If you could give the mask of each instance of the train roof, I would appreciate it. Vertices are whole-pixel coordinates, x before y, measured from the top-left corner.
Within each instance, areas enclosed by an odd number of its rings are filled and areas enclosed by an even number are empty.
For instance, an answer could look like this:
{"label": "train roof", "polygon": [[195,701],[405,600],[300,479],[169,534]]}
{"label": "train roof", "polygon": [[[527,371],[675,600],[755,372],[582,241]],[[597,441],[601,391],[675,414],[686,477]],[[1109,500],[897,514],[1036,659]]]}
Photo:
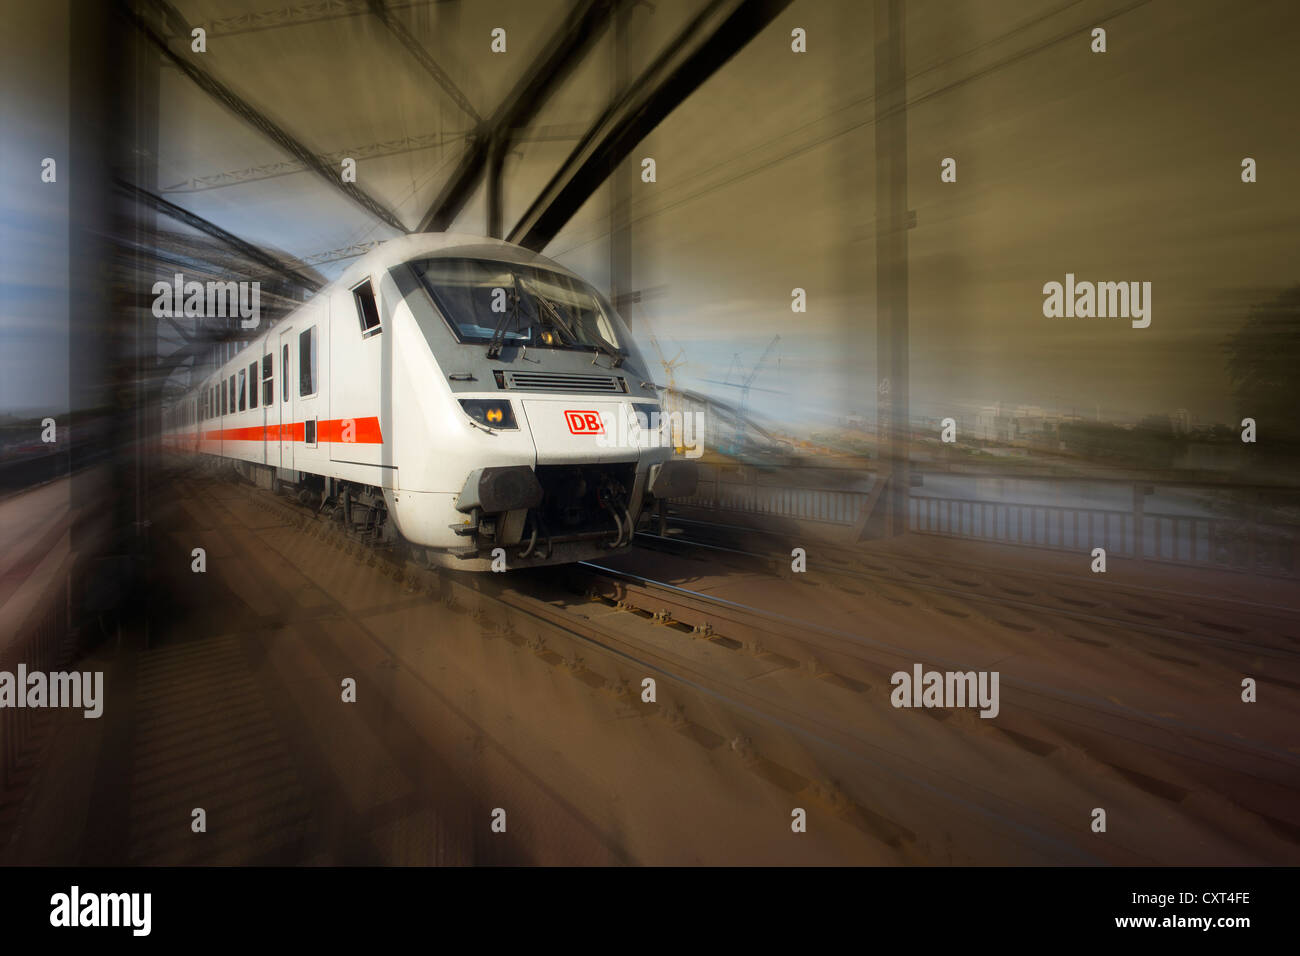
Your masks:
{"label": "train roof", "polygon": [[402,263],[425,257],[464,257],[489,259],[542,266],[577,279],[582,279],[570,270],[545,256],[509,242],[468,233],[418,233],[386,240],[352,264],[333,282],[319,290],[316,295],[327,293],[338,285],[350,287],[366,275],[386,270]]}
{"label": "train roof", "polygon": [[[540,254],[509,242],[468,233],[429,232],[412,234],[386,240],[351,264],[339,277],[319,289],[312,297],[288,314],[293,314],[316,298],[330,294],[338,288],[351,288],[366,276],[389,269],[400,264],[425,257],[469,257],[536,265],[564,274],[580,281],[586,281],[571,270]],[[224,377],[228,359],[220,369],[212,371],[184,390],[185,396],[206,386],[211,380]],[[272,329],[290,316],[285,316],[268,324],[254,340],[270,334]]]}

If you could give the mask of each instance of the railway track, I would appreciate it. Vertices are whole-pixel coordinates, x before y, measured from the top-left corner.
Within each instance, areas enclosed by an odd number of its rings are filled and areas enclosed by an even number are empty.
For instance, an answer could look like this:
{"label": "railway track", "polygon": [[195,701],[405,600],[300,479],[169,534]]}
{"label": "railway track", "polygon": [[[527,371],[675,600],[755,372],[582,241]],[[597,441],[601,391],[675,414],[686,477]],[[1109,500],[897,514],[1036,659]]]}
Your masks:
{"label": "railway track", "polygon": [[[960,831],[964,858],[977,861],[1167,863],[1143,841],[1100,840],[1087,829],[1088,809],[1098,801],[1139,806],[1141,815],[1159,813],[1161,802],[1187,803],[1193,789],[1087,757],[1080,747],[1090,734],[1122,738],[1137,725],[1147,737],[1135,746],[1159,750],[1154,734],[1177,735],[1182,729],[1159,721],[1135,723],[1130,713],[1092,709],[1089,701],[1065,700],[1044,688],[1016,687],[1017,700],[1040,697],[1035,720],[993,727],[966,712],[926,713],[935,720],[911,720],[901,735],[881,677],[900,660],[898,648],[865,648],[858,636],[817,631],[801,621],[777,621],[753,608],[723,606],[713,599],[653,581],[633,581],[596,566],[510,575],[472,575],[416,566],[397,557],[367,549],[366,561],[385,561],[393,574],[482,619],[486,628],[562,665],[594,689],[628,697],[647,675],[667,685],[666,717],[711,752],[730,753],[760,777],[802,803],[818,805],[913,862],[953,860],[953,831]],[[357,548],[355,538],[269,493],[247,489],[249,495],[336,547]],[[1292,841],[1288,822],[1257,808],[1251,812],[1271,825],[1265,837],[1251,833],[1241,859],[1296,860],[1294,841],[1277,850],[1277,835]],[[1262,780],[1277,761],[1246,746],[1231,751],[1234,760],[1254,759]],[[1013,788],[989,772],[1015,764],[1024,765]],[[1198,811],[1183,837],[1198,836],[1208,823]],[[1252,826],[1232,815],[1233,842]],[[525,636],[517,623],[525,619],[548,634]],[[1029,800],[1024,795],[1059,791],[1069,795]],[[1205,766],[1224,766],[1213,754],[1200,754]],[[1086,785],[1079,778],[1100,771],[1102,779]],[[1221,741],[1202,740],[1203,747],[1223,746]]]}
{"label": "railway track", "polygon": [[[818,544],[817,572],[842,580],[884,581],[913,590],[959,597],[963,600],[997,605],[1151,635],[1169,641],[1207,645],[1233,652],[1300,662],[1300,617],[1294,609],[1281,605],[1175,592],[1108,581],[1104,588],[1087,586],[1065,575],[890,553],[891,567],[882,563],[883,557]],[[788,550],[783,555],[717,544],[719,533],[733,530],[751,536],[767,534],[749,529],[733,529],[687,519],[674,519],[697,528],[713,528],[713,542],[680,535],[670,537],[640,532],[636,542],[650,548],[707,550],[725,560],[748,562],[748,567],[774,571],[789,567]]]}
{"label": "railway track", "polygon": [[[1180,719],[1010,676],[1002,673],[1003,709],[992,724],[1020,747],[1040,758],[1050,756],[1062,745],[1078,747],[1146,791],[1180,804],[1197,790],[1215,790],[1266,821],[1281,838],[1300,846],[1300,755]],[[956,660],[728,600],[639,575],[586,562],[582,566],[591,576],[592,593],[615,606],[651,614],[659,621],[677,623],[681,629],[753,654],[773,653],[790,662],[791,669],[810,678],[863,692],[881,686],[887,694],[892,673],[909,670],[918,659],[955,671],[978,670],[976,662]]]}

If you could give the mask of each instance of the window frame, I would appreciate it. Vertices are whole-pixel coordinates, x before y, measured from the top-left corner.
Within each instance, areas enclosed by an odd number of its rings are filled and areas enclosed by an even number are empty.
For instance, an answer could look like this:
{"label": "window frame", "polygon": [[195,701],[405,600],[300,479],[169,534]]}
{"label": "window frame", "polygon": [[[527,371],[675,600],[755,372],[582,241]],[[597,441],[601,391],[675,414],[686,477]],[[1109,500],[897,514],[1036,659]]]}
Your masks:
{"label": "window frame", "polygon": [[275,392],[274,387],[274,352],[267,352],[262,357],[262,388],[263,408],[270,408],[274,403]]}
{"label": "window frame", "polygon": [[[299,343],[298,398],[303,399],[319,395],[318,354],[317,342],[318,338],[317,325],[312,325],[300,332],[298,337]],[[303,355],[303,346],[304,336],[307,340],[307,354],[309,362],[307,373],[309,377],[309,381],[304,381]],[[304,384],[310,385],[310,390],[304,390]]]}
{"label": "window frame", "polygon": [[[353,300],[361,330],[361,336],[363,340],[383,332],[383,324],[373,283],[369,276],[351,288]],[[374,311],[374,325],[367,325],[368,317],[364,304],[368,300]]]}
{"label": "window frame", "polygon": [[[430,255],[403,263],[416,285],[420,288],[458,345],[482,346],[489,343],[491,339],[478,336],[467,336],[455,316],[457,312],[435,291],[436,287],[416,265],[437,259],[445,259],[448,264],[462,262],[486,266],[498,266],[510,271],[518,271],[525,281],[553,281],[557,279],[575,286],[582,292],[590,294],[597,307],[597,335],[602,325],[609,332],[610,338],[600,335],[606,346],[625,359],[631,355],[626,341],[631,335],[623,335],[614,317],[617,313],[613,306],[596,287],[582,279],[540,264],[469,256],[443,256]],[[509,330],[502,344],[537,349],[542,348],[589,353],[598,347],[594,343],[554,344],[509,338]]]}

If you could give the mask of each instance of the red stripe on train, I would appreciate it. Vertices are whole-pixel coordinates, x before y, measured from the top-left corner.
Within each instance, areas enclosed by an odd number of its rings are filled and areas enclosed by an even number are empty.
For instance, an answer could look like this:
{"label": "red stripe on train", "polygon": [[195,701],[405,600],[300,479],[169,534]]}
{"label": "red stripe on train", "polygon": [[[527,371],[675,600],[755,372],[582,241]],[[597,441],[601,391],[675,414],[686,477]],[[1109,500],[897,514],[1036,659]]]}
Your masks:
{"label": "red stripe on train", "polygon": [[[383,439],[378,418],[373,416],[349,419],[321,420],[317,424],[317,442],[336,443],[383,444]],[[212,430],[204,432],[199,436],[202,441],[282,441],[305,442],[305,422],[297,422],[289,424]]]}

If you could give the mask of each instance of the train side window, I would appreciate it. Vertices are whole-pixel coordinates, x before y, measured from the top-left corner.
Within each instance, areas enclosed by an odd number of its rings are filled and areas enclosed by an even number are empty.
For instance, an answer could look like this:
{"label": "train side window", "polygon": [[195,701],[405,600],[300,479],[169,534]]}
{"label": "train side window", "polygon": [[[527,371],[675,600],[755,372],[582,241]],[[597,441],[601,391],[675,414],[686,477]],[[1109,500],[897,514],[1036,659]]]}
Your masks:
{"label": "train side window", "polygon": [[228,414],[228,399],[229,391],[226,387],[224,382],[223,382],[217,387],[220,393],[220,400],[221,414],[224,416]]}
{"label": "train side window", "polygon": [[258,407],[258,363],[255,361],[249,364],[248,374],[249,409],[254,409]]}
{"label": "train side window", "polygon": [[314,326],[302,332],[299,337],[299,397],[310,396],[316,392],[316,327]]}
{"label": "train side window", "polygon": [[237,397],[236,386],[236,376],[233,374],[229,376],[227,389],[229,394],[229,408],[232,415],[236,412]]}
{"label": "train side window", "polygon": [[246,389],[245,384],[246,376],[246,372],[241,368],[238,372],[236,391],[239,412],[246,410]]}
{"label": "train side window", "polygon": [[371,281],[367,279],[352,289],[357,310],[363,339],[382,332],[381,322]]}
{"label": "train side window", "polygon": [[274,395],[273,368],[273,355],[267,352],[262,359],[263,399],[263,406],[269,406],[273,403]]}

